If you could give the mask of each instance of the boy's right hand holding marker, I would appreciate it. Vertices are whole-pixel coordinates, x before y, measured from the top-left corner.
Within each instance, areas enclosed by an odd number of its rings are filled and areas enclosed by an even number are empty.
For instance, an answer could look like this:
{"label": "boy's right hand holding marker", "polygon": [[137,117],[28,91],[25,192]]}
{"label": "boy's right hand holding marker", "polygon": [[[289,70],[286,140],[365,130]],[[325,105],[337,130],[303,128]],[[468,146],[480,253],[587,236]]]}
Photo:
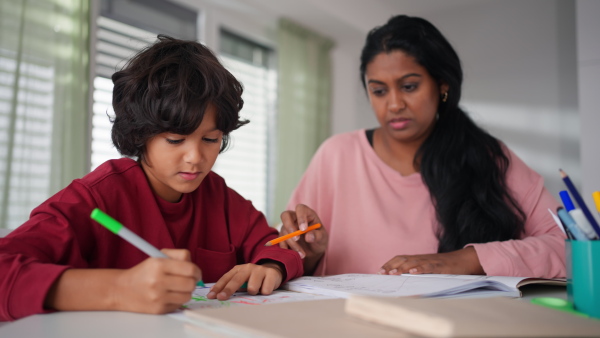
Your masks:
{"label": "boy's right hand holding marker", "polygon": [[190,251],[183,249],[161,249],[171,259],[159,258],[149,258],[131,268],[123,270],[113,269],[70,269],[65,271],[48,292],[44,303],[45,307],[60,310],[111,310],[158,314],[172,312],[191,299],[192,292],[195,290],[196,284],[201,278],[201,271],[190,259]]}
{"label": "boy's right hand holding marker", "polygon": [[118,310],[159,314],[171,312],[177,309],[183,304],[190,300],[197,283],[201,278],[201,271],[191,260],[190,251],[183,249],[161,249],[170,259],[160,258],[149,258],[129,269],[124,270],[116,280],[116,287],[114,295],[114,301]]}
{"label": "boy's right hand holding marker", "polygon": [[[324,254],[328,244],[328,235],[324,226],[305,234],[288,240],[278,244],[282,248],[291,249],[297,252],[303,258],[305,275],[312,275]],[[300,230],[306,230],[310,224],[322,223],[321,222],[316,212],[307,206],[302,204],[298,204],[294,211],[289,210],[285,211],[281,214],[282,226],[280,232],[280,236],[282,236]]]}

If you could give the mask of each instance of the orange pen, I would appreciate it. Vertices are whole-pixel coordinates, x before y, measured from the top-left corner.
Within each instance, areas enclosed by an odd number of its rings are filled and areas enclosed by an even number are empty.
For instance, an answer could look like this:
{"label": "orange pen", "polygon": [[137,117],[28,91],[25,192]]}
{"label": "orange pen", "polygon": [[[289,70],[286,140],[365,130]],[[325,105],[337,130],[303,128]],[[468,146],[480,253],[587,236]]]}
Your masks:
{"label": "orange pen", "polygon": [[265,244],[265,246],[270,246],[274,245],[291,238],[297,236],[301,235],[313,230],[317,229],[321,227],[321,223],[317,223],[308,227],[305,231],[299,230],[291,233],[277,238],[270,241]]}

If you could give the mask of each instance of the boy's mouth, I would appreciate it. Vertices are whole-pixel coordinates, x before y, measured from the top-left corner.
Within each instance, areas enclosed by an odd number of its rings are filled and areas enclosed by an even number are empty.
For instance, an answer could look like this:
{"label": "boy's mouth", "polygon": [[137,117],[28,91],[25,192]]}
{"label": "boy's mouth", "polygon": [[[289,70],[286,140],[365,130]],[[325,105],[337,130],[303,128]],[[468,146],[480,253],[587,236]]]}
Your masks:
{"label": "boy's mouth", "polygon": [[179,172],[179,176],[185,180],[193,180],[197,178],[200,174],[200,172]]}

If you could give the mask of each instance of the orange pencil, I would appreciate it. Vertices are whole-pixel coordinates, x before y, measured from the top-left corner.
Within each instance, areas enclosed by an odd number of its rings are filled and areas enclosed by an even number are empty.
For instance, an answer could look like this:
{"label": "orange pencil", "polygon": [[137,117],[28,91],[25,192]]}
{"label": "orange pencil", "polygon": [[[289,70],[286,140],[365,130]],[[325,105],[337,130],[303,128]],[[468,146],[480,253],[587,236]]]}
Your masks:
{"label": "orange pencil", "polygon": [[291,238],[308,232],[317,229],[321,227],[321,223],[317,223],[308,227],[305,231],[299,230],[291,233],[277,238],[270,241],[265,244],[265,246],[270,246],[274,245]]}

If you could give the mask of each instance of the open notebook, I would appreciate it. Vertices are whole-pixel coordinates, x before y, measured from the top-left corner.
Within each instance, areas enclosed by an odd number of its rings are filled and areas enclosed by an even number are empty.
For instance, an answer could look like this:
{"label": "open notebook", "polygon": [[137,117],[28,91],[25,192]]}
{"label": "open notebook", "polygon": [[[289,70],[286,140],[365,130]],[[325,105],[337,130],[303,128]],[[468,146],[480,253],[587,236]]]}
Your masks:
{"label": "open notebook", "polygon": [[334,297],[347,298],[353,294],[393,297],[411,296],[430,297],[490,297],[497,296],[522,297],[519,287],[529,284],[539,284],[566,285],[566,279],[549,279],[518,277],[494,276],[424,274],[420,275],[406,275],[343,274],[323,277],[300,277],[285,284],[281,288],[293,291]]}

